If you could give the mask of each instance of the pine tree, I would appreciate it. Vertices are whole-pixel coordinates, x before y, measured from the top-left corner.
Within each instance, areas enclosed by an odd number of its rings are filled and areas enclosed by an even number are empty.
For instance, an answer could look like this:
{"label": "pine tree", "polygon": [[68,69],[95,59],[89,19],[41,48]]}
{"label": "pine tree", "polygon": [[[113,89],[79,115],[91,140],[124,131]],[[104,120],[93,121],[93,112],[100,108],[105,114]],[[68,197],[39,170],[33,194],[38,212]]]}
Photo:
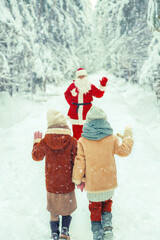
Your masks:
{"label": "pine tree", "polygon": [[139,76],[144,61],[148,58],[147,49],[151,41],[152,35],[149,30],[147,23],[147,19],[148,3],[146,0],[138,1],[140,0],[130,0],[124,1],[116,0],[112,2],[103,0],[97,2],[97,25],[100,24],[99,29],[103,43],[104,51],[106,54],[104,67],[106,68],[110,67],[113,73],[118,76],[122,76],[129,80],[133,82],[139,82]]}
{"label": "pine tree", "polygon": [[43,89],[44,83],[48,82],[56,84],[60,84],[61,81],[70,80],[74,77],[75,70],[79,67],[85,67],[88,72],[90,72],[97,69],[97,52],[95,48],[97,43],[97,40],[95,36],[94,27],[92,23],[92,16],[91,5],[88,0],[81,1],[67,0],[61,0],[57,1],[53,0],[9,0],[4,2],[0,1],[0,7],[3,11],[4,15],[0,16],[0,44],[4,46],[0,50],[0,62],[2,62],[0,69],[1,83],[0,90],[6,90],[5,84],[7,85],[7,89],[11,85],[13,90],[18,89],[21,91],[30,91],[35,92],[35,85]]}

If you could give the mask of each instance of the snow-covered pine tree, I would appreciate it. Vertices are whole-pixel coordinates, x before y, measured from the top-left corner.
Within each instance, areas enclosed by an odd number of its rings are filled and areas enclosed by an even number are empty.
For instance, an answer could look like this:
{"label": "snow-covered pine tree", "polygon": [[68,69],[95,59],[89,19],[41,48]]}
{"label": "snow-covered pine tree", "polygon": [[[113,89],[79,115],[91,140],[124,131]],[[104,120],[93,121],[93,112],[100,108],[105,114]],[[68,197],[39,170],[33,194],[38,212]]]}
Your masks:
{"label": "snow-covered pine tree", "polygon": [[[99,60],[98,59],[96,49],[97,42],[92,21],[92,13],[90,1],[86,0],[82,1],[76,0],[10,0],[5,1],[0,1],[0,43],[2,47],[0,49],[0,60],[1,64],[0,71],[0,90],[4,90],[11,85],[13,89],[26,90],[35,92],[35,85],[39,85],[42,89],[45,82],[49,82],[57,84],[64,80],[69,80],[73,77],[75,72],[78,67],[85,67],[88,72],[90,72],[97,69]],[[6,82],[6,88],[4,85]]]}
{"label": "snow-covered pine tree", "polygon": [[160,31],[158,30],[159,28],[159,22],[158,24],[159,19],[158,17],[160,14],[160,1],[158,0],[149,0],[148,9],[148,24],[149,28],[153,35],[152,40],[148,48],[148,54],[149,56],[144,63],[142,69],[140,76],[140,84],[147,84],[149,85],[154,89],[157,96],[157,99],[159,99],[160,87],[159,83],[160,75],[160,48],[159,44],[160,40]]}
{"label": "snow-covered pine tree", "polygon": [[154,30],[160,32],[160,0],[153,0],[151,1],[149,0],[149,12],[151,17],[150,21],[151,19],[151,23],[153,26]]}
{"label": "snow-covered pine tree", "polygon": [[96,12],[97,10],[97,25],[102,24],[98,28],[101,33],[101,37],[104,46],[104,50],[106,54],[104,66],[106,68],[107,66],[111,68],[112,72],[116,75],[124,77],[124,71],[130,81],[135,82],[139,82],[139,75],[144,61],[147,59],[148,55],[147,49],[151,41],[152,35],[148,27],[147,23],[148,1],[144,0],[141,1],[137,0],[127,0],[123,1],[117,0],[112,1],[100,0],[97,3]]}

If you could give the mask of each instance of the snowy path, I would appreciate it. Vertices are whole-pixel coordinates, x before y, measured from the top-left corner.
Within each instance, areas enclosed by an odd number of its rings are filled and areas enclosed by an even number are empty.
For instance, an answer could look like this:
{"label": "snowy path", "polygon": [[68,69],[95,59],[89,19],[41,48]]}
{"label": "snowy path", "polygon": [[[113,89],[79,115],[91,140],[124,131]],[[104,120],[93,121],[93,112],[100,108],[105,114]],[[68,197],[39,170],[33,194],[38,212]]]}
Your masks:
{"label": "snowy path", "polygon": [[[126,84],[124,80],[109,76],[110,80],[104,97],[101,99],[95,99],[94,104],[98,105],[106,111],[107,115],[115,134],[119,132],[123,133],[125,125],[132,125],[135,143],[132,153],[129,157],[125,158],[116,157],[118,180],[119,185],[115,193],[113,200],[113,223],[115,240],[129,240],[142,239],[140,240],[158,239],[160,234],[159,224],[160,208],[160,202],[159,198],[160,194],[160,176],[159,172],[160,166],[160,149],[159,144],[160,124],[160,114],[156,105],[154,94],[137,86]],[[45,116],[47,109],[52,107],[58,109],[66,115],[68,106],[63,97],[63,93],[69,83],[65,86],[56,88],[54,92],[56,96],[41,97],[47,102],[34,102],[32,103],[28,100],[15,99],[11,104],[7,102],[5,107],[0,107],[1,118],[0,141],[1,150],[0,181],[0,239],[29,240],[41,240],[50,239],[49,214],[46,210],[46,194],[44,176],[44,161],[38,163],[31,160],[31,154],[33,139],[33,131],[38,130],[45,132],[46,126],[46,118]],[[90,224],[87,195],[76,190],[78,204],[78,208],[73,215],[73,220],[71,226],[71,240],[92,240],[92,235],[90,229]],[[90,76],[98,87],[98,80],[103,74]]]}

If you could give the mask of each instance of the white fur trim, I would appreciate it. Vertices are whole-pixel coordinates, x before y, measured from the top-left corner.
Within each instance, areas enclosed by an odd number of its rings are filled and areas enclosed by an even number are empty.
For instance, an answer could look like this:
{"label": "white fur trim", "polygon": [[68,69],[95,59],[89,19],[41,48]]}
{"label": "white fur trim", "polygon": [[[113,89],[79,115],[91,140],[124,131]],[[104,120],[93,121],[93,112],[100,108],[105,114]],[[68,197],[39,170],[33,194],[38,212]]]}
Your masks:
{"label": "white fur trim", "polygon": [[84,75],[85,76],[87,76],[87,74],[86,70],[80,70],[76,72],[76,77]]}
{"label": "white fur trim", "polygon": [[71,130],[70,129],[60,128],[51,128],[46,130],[46,134],[58,134],[71,135]]}
{"label": "white fur trim", "polygon": [[98,88],[102,91],[105,91],[106,90],[106,86],[99,85],[101,86]]}
{"label": "white fur trim", "polygon": [[[80,122],[81,123],[83,119],[83,105],[80,105],[78,109],[78,118]],[[83,103],[83,92],[82,94],[80,90],[78,97],[78,103]]]}
{"label": "white fur trim", "polygon": [[68,119],[72,125],[85,125],[83,124],[87,121],[85,120],[81,120],[81,121],[78,119],[71,119],[68,115]]}
{"label": "white fur trim", "polygon": [[34,140],[33,144],[38,143],[43,139],[41,138],[38,138],[34,139]]}

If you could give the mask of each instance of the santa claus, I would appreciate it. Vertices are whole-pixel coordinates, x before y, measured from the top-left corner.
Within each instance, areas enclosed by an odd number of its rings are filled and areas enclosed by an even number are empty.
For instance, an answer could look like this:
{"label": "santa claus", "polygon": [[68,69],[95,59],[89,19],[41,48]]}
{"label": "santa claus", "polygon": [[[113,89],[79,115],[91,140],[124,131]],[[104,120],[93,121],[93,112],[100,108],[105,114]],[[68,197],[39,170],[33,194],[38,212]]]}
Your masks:
{"label": "santa claus", "polygon": [[68,113],[68,116],[71,123],[72,124],[73,136],[74,137],[78,140],[81,136],[83,125],[85,123],[86,119],[87,112],[89,111],[92,105],[93,97],[101,98],[104,94],[106,86],[108,79],[104,76],[100,81],[100,89],[99,89],[89,82],[86,70],[82,68],[79,68],[76,72],[76,77],[68,88],[65,93],[65,97],[67,101],[70,106]]}

